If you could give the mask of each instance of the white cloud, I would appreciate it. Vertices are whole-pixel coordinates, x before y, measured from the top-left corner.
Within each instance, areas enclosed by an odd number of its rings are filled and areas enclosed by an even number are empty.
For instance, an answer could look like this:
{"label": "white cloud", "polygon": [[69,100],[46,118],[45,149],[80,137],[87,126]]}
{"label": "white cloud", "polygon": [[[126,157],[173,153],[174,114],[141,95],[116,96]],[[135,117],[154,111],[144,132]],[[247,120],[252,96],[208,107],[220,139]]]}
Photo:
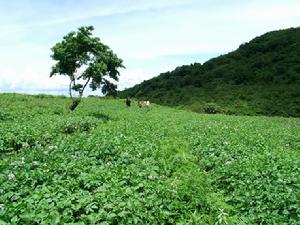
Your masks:
{"label": "white cloud", "polygon": [[[73,0],[71,5],[65,5],[66,8],[71,7],[75,7],[71,10],[65,11],[59,8],[51,12],[56,16],[51,15],[47,15],[46,19],[30,21],[32,22],[2,25],[0,30],[5,30],[6,32],[13,31],[17,29],[26,29],[35,27],[39,27],[55,25],[73,22],[92,18],[99,17],[115,16],[119,14],[128,14],[143,11],[162,9],[162,8],[179,6],[189,4],[197,1],[193,0],[176,0],[168,1],[170,0],[150,1],[145,0],[133,1],[127,0],[122,2],[118,1],[106,2],[92,1],[87,4],[82,5],[74,4]],[[23,15],[24,7],[28,9],[28,4],[30,8],[34,8],[35,5],[31,6],[31,5],[27,3],[23,4],[20,1],[19,6],[14,8],[18,11],[18,14]],[[31,13],[35,13],[32,10]],[[63,9],[64,4],[62,4]]]}
{"label": "white cloud", "polygon": [[[262,1],[256,0],[246,1],[228,0],[224,1],[216,0],[211,1],[205,0],[174,0],[151,1],[145,0],[135,1],[131,0],[119,1],[115,0],[107,1],[90,0],[88,5],[72,1],[63,1],[59,4],[49,1],[16,1],[12,0],[1,5],[0,12],[0,27],[1,31],[0,42],[0,90],[21,91],[29,90],[31,92],[38,90],[48,92],[68,89],[68,80],[61,77],[49,78],[50,67],[53,63],[50,58],[50,49],[53,44],[61,40],[62,35],[84,24],[91,24],[95,26],[95,35],[99,36],[104,43],[108,45],[122,58],[127,69],[121,71],[119,89],[131,86],[182,64],[189,62],[185,55],[194,55],[190,63],[202,60],[195,55],[217,55],[236,49],[240,44],[268,31],[299,25],[300,17],[300,2],[295,0],[268,0]],[[173,55],[177,55],[176,60],[171,59]]]}
{"label": "white cloud", "polygon": [[138,68],[136,69],[135,68],[131,69],[121,70],[121,75],[120,75],[118,88],[119,90],[123,90],[124,88],[132,86],[143,81],[151,78],[152,76],[153,78],[153,74],[150,74],[146,71],[142,69]]}
{"label": "white cloud", "polygon": [[67,87],[68,82],[67,77],[56,77],[50,78],[46,76],[40,76],[37,71],[28,66],[29,67],[24,67],[22,71],[19,71],[8,68],[4,68],[0,70],[0,80],[5,81],[0,83],[0,92],[9,92],[20,91],[29,93],[33,93],[37,91],[40,92],[66,92],[62,90],[67,90],[68,86]]}

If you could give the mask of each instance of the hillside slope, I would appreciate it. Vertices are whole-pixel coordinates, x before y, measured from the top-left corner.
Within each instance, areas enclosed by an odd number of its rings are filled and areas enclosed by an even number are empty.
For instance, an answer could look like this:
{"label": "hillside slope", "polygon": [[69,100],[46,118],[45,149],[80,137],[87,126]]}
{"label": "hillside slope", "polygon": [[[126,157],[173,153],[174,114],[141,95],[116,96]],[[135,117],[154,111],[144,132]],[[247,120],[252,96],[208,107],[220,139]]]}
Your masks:
{"label": "hillside slope", "polygon": [[185,224],[229,224],[233,225],[248,224],[279,224],[300,225],[300,197],[300,118],[277,118],[197,114],[152,104],[150,109],[134,107],[127,108],[122,100],[104,100],[96,98],[85,98],[73,113],[67,111],[71,99],[43,95],[33,96],[6,94],[0,94],[0,175],[0,224]]}
{"label": "hillside slope", "polygon": [[203,64],[196,63],[179,67],[173,71],[160,74],[160,75],[119,93],[120,98],[129,96],[143,99],[148,98],[152,101],[160,104],[172,106],[178,106],[198,112],[237,114],[256,115],[262,114],[267,115],[292,116],[300,117],[300,28],[291,28],[289,29],[270,32],[254,39],[248,43],[242,44],[237,50],[210,60]]}

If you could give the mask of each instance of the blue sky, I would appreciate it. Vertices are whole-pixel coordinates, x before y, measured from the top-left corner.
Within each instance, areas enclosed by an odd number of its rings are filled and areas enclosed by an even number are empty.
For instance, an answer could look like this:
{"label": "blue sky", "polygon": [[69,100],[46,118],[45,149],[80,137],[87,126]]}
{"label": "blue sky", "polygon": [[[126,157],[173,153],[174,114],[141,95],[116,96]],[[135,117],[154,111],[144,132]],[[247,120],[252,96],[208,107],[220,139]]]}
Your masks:
{"label": "blue sky", "polygon": [[[180,65],[198,62],[202,63],[209,59],[236,49],[242,43],[249,41],[256,36],[272,30],[300,26],[300,0],[247,0],[243,1],[233,0],[118,0],[92,0],[88,1],[70,0],[12,0],[8,1],[0,0],[0,92],[67,94],[68,80],[59,76],[49,79],[50,66],[54,63],[50,57],[50,49],[55,43],[60,41],[65,34],[84,25],[93,25],[95,29],[94,35],[101,38],[102,42],[110,46],[124,61],[126,69],[122,70],[118,85],[120,90],[126,88],[157,75],[162,72],[169,71]],[[99,90],[93,94],[99,94]]]}

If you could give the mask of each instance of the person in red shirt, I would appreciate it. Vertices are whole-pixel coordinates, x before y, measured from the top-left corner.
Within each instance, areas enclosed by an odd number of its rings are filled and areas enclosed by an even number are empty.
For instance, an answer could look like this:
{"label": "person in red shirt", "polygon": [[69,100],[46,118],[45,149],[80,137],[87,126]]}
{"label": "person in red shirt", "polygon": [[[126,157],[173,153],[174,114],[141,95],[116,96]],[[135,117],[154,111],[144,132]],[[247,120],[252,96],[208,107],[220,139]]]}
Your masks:
{"label": "person in red shirt", "polygon": [[142,102],[140,101],[139,100],[137,104],[139,108],[142,108]]}

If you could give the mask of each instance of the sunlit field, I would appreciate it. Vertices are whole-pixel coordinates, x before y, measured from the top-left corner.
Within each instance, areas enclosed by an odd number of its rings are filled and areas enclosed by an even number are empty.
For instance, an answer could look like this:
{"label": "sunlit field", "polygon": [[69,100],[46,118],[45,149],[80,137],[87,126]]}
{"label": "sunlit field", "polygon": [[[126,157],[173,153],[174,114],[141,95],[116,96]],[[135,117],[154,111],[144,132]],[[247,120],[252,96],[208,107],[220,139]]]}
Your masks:
{"label": "sunlit field", "polygon": [[124,100],[89,98],[85,98],[74,112],[67,111],[71,99],[44,95],[32,96],[12,94],[0,94],[0,224],[188,224],[300,224],[300,118],[230,116],[199,114],[169,108],[151,104],[149,108],[138,108],[135,101],[130,109],[125,106]]}

